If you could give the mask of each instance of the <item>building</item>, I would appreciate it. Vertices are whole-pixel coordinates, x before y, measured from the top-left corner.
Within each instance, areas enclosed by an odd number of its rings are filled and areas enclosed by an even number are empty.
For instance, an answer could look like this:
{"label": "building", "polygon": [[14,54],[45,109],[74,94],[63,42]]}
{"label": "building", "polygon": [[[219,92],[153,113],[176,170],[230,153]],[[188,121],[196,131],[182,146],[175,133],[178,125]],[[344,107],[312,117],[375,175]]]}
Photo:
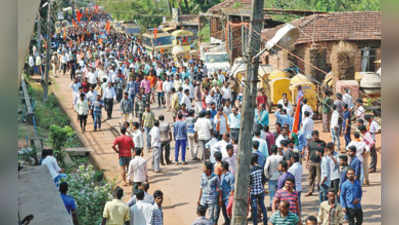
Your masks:
{"label": "building", "polygon": [[[313,68],[311,64],[316,66],[324,71],[329,72],[331,69],[330,54],[334,45],[341,41],[348,42],[354,46],[355,52],[354,66],[355,71],[377,71],[375,62],[381,59],[381,52],[382,30],[381,24],[382,12],[365,11],[363,12],[338,12],[306,16],[292,21],[291,24],[299,28],[300,35],[293,48],[290,55],[287,51],[281,50],[277,50],[271,54],[266,53],[261,57],[263,62],[274,66],[280,69],[285,69],[292,66],[297,66],[300,72],[311,76],[320,81],[324,79],[324,73]],[[269,29],[264,29],[262,32],[263,43],[272,38],[277,30],[282,27],[282,25]]]}
{"label": "building", "polygon": [[[211,37],[220,40],[225,41],[227,51],[230,57],[230,61],[233,62],[236,57],[241,57],[244,50],[247,49],[246,43],[248,42],[249,25],[251,13],[251,8],[252,0],[226,0],[210,8],[203,16],[209,17],[210,29],[210,33]],[[304,10],[294,10],[274,9],[264,8],[264,28],[267,29],[276,27],[283,24],[283,22],[272,19],[272,15],[298,15],[302,16],[323,12],[319,12]]]}

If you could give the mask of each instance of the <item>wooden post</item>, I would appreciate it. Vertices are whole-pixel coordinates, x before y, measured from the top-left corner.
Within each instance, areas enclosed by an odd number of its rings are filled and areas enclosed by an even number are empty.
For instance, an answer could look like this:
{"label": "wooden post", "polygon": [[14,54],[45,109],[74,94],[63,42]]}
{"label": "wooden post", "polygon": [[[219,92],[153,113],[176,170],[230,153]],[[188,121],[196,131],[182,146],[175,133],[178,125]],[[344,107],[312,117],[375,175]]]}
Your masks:
{"label": "wooden post", "polygon": [[259,58],[252,62],[252,58],[259,52],[261,43],[261,38],[260,34],[263,27],[263,10],[264,0],[252,0],[252,12],[250,24],[249,43],[244,56],[247,60],[247,78],[246,76],[244,95],[241,111],[241,117],[238,158],[238,165],[237,172],[235,176],[236,181],[235,185],[233,213],[232,220],[232,225],[247,225],[248,192],[250,169],[250,163],[252,144],[252,135],[254,115],[255,102],[257,91],[257,79],[259,64]]}

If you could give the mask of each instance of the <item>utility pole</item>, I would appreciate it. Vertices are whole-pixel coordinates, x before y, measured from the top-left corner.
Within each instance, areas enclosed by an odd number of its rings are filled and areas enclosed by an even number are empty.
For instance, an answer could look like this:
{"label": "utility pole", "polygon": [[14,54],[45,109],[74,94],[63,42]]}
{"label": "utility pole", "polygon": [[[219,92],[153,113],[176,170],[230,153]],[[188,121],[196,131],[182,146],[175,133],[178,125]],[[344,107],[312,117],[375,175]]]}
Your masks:
{"label": "utility pole", "polygon": [[248,192],[250,169],[250,163],[252,144],[252,135],[254,115],[255,102],[257,91],[257,82],[259,63],[258,59],[253,61],[252,58],[259,52],[261,43],[261,31],[263,27],[263,12],[264,0],[252,0],[252,12],[250,24],[249,43],[245,53],[243,53],[247,61],[247,74],[245,82],[245,86],[243,102],[241,110],[241,118],[239,142],[238,161],[238,168],[235,176],[234,199],[232,222],[232,225],[247,225]]}
{"label": "utility pole", "polygon": [[[72,19],[75,19],[75,0],[71,0],[72,14]],[[97,5],[97,0],[96,3]]]}
{"label": "utility pole", "polygon": [[[41,56],[41,26],[41,22],[40,7],[39,9],[37,19],[37,49],[36,53],[38,53],[41,58]],[[39,70],[41,76],[41,80],[43,80],[43,73],[41,69],[41,64]],[[34,56],[35,62],[36,65],[36,56]]]}
{"label": "utility pole", "polygon": [[47,31],[46,58],[46,62],[45,79],[43,85],[44,92],[43,97],[44,102],[46,102],[48,98],[48,82],[50,66],[50,57],[51,39],[51,6],[52,0],[48,0],[47,20]]}

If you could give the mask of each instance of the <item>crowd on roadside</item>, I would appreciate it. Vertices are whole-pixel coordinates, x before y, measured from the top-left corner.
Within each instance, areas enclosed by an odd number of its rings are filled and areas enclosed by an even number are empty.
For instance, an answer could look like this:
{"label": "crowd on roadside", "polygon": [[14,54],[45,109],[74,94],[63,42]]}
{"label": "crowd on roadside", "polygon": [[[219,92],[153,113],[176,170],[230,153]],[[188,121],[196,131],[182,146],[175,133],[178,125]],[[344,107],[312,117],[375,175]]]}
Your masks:
{"label": "crowd on roadside", "polygon": [[[191,162],[202,161],[203,165],[199,191],[197,212],[198,218],[192,224],[218,224],[219,217],[223,216],[225,224],[230,224],[232,214],[234,187],[237,169],[237,161],[241,116],[242,89],[240,83],[225,71],[209,72],[200,59],[180,59],[176,62],[170,54],[157,52],[148,52],[137,38],[107,28],[108,21],[102,17],[88,21],[84,16],[81,22],[68,28],[64,39],[59,39],[58,47],[52,58],[53,73],[63,76],[69,75],[72,81],[70,86],[73,98],[72,104],[78,116],[82,132],[87,131],[87,119],[93,119],[93,131],[101,130],[103,113],[111,120],[115,105],[119,105],[121,113],[120,124],[121,135],[114,140],[113,149],[119,156],[123,186],[132,186],[133,193],[129,203],[122,202],[123,190],[119,187],[113,192],[114,199],[104,206],[103,224],[164,224],[162,208],[163,193],[159,189],[151,195],[147,192],[149,185],[147,162],[143,157],[144,152],[151,154],[151,169],[157,173],[162,173],[162,168],[172,163],[179,167]],[[363,217],[361,203],[363,185],[369,185],[368,174],[376,171],[377,160],[375,135],[381,129],[372,114],[367,114],[361,99],[353,99],[349,90],[332,96],[331,91],[326,89],[322,103],[323,131],[331,133],[331,141],[321,139],[313,121],[314,113],[299,86],[297,100],[298,106],[292,105],[284,93],[275,110],[263,90],[258,92],[254,117],[253,144],[251,158],[249,193],[249,219],[255,225],[259,221],[276,225],[289,224],[321,224],[326,225],[343,224],[346,219],[351,224],[362,224]],[[319,213],[302,220],[302,213],[303,171],[304,167],[309,170],[309,189],[305,197],[318,193],[320,201]],[[150,106],[167,109],[167,115],[155,116]],[[70,197],[62,197],[66,206],[75,210]],[[60,187],[61,194],[66,196],[66,184],[62,183]],[[269,116],[273,113],[276,118],[276,124],[270,124]],[[265,206],[265,194],[268,193],[270,205]],[[344,135],[345,145],[339,140]],[[174,157],[170,155],[174,145]],[[299,131],[292,132],[295,125]],[[55,167],[57,177],[60,171]]]}

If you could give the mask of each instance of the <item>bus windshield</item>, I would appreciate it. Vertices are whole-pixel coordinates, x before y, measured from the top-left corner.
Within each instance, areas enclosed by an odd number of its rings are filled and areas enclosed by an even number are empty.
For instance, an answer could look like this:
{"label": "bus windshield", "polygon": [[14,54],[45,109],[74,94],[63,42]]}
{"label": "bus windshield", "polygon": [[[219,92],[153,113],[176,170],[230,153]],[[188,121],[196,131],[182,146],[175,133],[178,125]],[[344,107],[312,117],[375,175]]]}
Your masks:
{"label": "bus windshield", "polygon": [[159,37],[153,40],[154,46],[169,45],[173,44],[172,43],[172,36],[166,36],[162,37]]}

